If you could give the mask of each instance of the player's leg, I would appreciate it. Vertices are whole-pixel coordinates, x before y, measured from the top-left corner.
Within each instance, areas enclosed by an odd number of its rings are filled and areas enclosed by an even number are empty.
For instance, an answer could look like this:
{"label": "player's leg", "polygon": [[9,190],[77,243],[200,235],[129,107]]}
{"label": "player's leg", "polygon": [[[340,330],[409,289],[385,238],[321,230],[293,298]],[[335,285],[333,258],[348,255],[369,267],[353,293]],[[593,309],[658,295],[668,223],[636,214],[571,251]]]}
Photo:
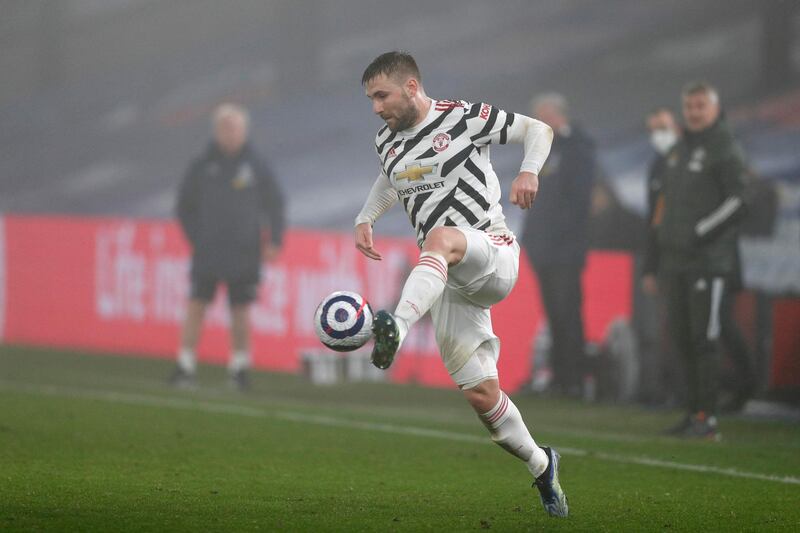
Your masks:
{"label": "player's leg", "polygon": [[410,327],[426,313],[441,294],[447,281],[449,267],[459,263],[466,252],[467,242],[463,232],[451,227],[437,227],[430,231],[425,241],[417,264],[409,275],[401,293],[401,297],[394,314],[400,330],[401,341]]}
{"label": "player's leg", "polygon": [[453,374],[453,378],[470,404],[489,431],[493,441],[506,451],[525,462],[534,479],[539,476],[546,470],[549,461],[546,454],[535,442],[528,430],[518,409],[508,396],[500,389],[496,366],[496,342],[487,341],[479,346],[473,355],[462,368]]}
{"label": "player's leg", "polygon": [[562,323],[560,327],[563,332],[563,343],[564,355],[567,359],[567,393],[582,397],[583,381],[586,371],[586,361],[584,327],[582,313],[582,297],[581,276],[583,268],[583,264],[569,264],[564,266],[558,276],[560,280],[558,284],[561,290],[559,296],[559,319]]}
{"label": "player's leg", "polygon": [[208,301],[191,297],[187,305],[186,314],[182,328],[181,335],[181,345],[178,357],[178,363],[179,367],[188,373],[194,373],[196,369],[196,351],[202,329],[202,326],[208,305]]}
{"label": "player's leg", "polygon": [[581,266],[566,264],[564,265],[543,267],[536,270],[539,280],[540,292],[549,323],[552,340],[551,363],[553,374],[552,389],[576,397],[581,395],[585,355],[583,325],[581,313],[581,289],[580,284]]}
{"label": "player's leg", "polygon": [[381,368],[388,368],[408,331],[431,307],[441,295],[447,282],[449,266],[460,262],[466,251],[467,244],[463,233],[453,227],[437,227],[430,231],[425,241],[417,264],[412,270],[403,287],[398,305],[393,314],[381,309],[376,313],[373,325],[375,341],[372,354],[372,363]]}
{"label": "player's leg", "polygon": [[558,305],[559,299],[558,286],[553,278],[556,268],[540,266],[535,268],[541,300],[548,322],[551,340],[551,346],[549,359],[552,372],[552,380],[549,386],[550,390],[554,392],[564,393],[568,392],[568,358],[564,356],[565,352],[565,336],[570,334],[564,330],[564,323],[560,318]]}
{"label": "player's leg", "polygon": [[682,435],[691,425],[692,415],[699,410],[699,396],[697,380],[696,361],[692,354],[689,301],[688,294],[691,289],[685,275],[680,273],[667,272],[660,275],[659,284],[660,290],[664,296],[667,322],[667,331],[675,352],[679,357],[680,368],[685,382],[686,396],[684,402],[686,411],[684,417],[673,426],[666,430],[665,434],[676,435]]}
{"label": "player's leg", "polygon": [[[193,352],[195,351],[198,344],[204,318],[209,302],[205,300],[196,298],[191,298],[187,305],[186,314],[183,325],[181,335],[181,348]],[[193,365],[194,361],[189,362]]]}
{"label": "player's leg", "polygon": [[739,411],[753,394],[756,385],[749,347],[743,336],[736,319],[734,311],[736,296],[736,292],[731,290],[725,290],[723,295],[719,313],[720,325],[720,342],[728,356],[734,370],[734,380],[731,384],[732,396],[723,408],[729,411]]}
{"label": "player's leg", "polygon": [[233,383],[239,388],[247,388],[247,383],[246,372],[250,366],[250,336],[249,305],[245,304],[243,305],[233,305],[230,307],[231,325],[230,329],[231,337],[231,353],[228,364],[228,370]]}
{"label": "player's leg", "polygon": [[451,281],[431,310],[438,345],[446,367],[466,398],[488,430],[494,442],[525,463],[533,478],[547,512],[555,516],[568,516],[567,502],[558,480],[558,454],[554,451],[537,445],[527,428],[517,407],[499,387],[497,364],[499,353],[499,341],[493,332],[489,308],[509,294],[518,276],[519,247],[512,240],[489,236],[482,232],[464,231],[468,244],[463,260],[451,269]]}
{"label": "player's leg", "polygon": [[249,280],[238,280],[228,283],[228,293],[231,321],[231,354],[228,365],[228,369],[233,383],[238,389],[245,389],[249,385],[247,373],[251,365],[251,353],[250,349],[251,339],[250,310],[251,304],[255,299],[257,292],[257,282]]}
{"label": "player's leg", "polygon": [[186,311],[181,331],[181,342],[177,357],[177,366],[170,378],[170,383],[177,386],[189,386],[193,384],[196,367],[196,352],[202,330],[203,323],[207,308],[213,298],[217,283],[216,279],[197,275],[193,273],[191,277],[191,295],[186,307]]}
{"label": "player's leg", "polygon": [[719,277],[700,276],[692,278],[692,285],[689,297],[689,318],[691,345],[691,355],[694,361],[694,381],[696,389],[697,407],[694,413],[693,424],[684,435],[690,437],[718,438],[716,414],[718,354],[719,340],[721,327],[720,320],[720,308],[725,288],[724,280]]}
{"label": "player's leg", "polygon": [[451,375],[462,391],[465,397],[489,432],[492,440],[509,453],[524,462],[533,479],[533,484],[539,491],[542,502],[547,512],[553,516],[566,517],[568,513],[568,502],[558,479],[558,454],[552,449],[539,446],[532,437],[517,407],[508,395],[500,389],[496,367],[498,344],[496,339],[481,344],[461,368]]}
{"label": "player's leg", "polygon": [[498,342],[493,330],[489,308],[509,294],[518,276],[519,247],[515,244],[498,244],[483,231],[469,229],[461,229],[467,242],[466,250],[460,262],[450,267],[448,283],[430,309],[436,333],[436,340],[446,367],[451,374],[462,367],[480,346],[487,341]]}

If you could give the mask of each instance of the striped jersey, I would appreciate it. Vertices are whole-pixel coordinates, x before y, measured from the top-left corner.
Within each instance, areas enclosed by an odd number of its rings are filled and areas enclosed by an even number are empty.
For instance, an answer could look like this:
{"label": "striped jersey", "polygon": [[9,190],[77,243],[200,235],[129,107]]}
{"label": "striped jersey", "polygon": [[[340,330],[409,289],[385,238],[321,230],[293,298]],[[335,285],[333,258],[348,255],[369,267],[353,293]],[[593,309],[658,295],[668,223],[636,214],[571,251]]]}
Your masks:
{"label": "striped jersey", "polygon": [[490,143],[505,144],[516,115],[485,103],[470,103],[463,101],[433,100],[428,114],[419,125],[394,133],[386,125],[376,134],[375,147],[380,161],[382,173],[395,189],[399,200],[406,210],[421,247],[430,229],[440,226],[466,226],[484,230],[489,234],[503,235],[513,239],[513,235],[506,225],[500,201],[501,191],[499,181],[490,163],[489,148]]}

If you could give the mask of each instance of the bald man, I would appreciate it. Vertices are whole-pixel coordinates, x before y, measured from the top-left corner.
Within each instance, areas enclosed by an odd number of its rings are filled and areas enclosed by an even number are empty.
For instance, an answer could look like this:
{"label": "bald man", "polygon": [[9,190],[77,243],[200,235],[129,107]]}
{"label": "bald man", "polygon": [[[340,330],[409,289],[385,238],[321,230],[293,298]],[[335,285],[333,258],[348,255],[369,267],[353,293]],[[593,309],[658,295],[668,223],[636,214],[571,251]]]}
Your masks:
{"label": "bald man", "polygon": [[248,387],[247,372],[250,365],[250,339],[249,308],[256,297],[262,261],[272,261],[277,257],[283,239],[284,219],[282,194],[269,170],[248,142],[249,116],[244,107],[227,103],[219,106],[212,115],[212,140],[202,155],[193,161],[179,189],[176,210],[183,232],[192,248],[191,293],[183,326],[176,368],[170,380],[175,386],[190,386],[194,384],[196,365],[196,351],[206,310],[220,285],[226,285],[231,319],[231,352],[229,370],[232,384],[241,390]]}

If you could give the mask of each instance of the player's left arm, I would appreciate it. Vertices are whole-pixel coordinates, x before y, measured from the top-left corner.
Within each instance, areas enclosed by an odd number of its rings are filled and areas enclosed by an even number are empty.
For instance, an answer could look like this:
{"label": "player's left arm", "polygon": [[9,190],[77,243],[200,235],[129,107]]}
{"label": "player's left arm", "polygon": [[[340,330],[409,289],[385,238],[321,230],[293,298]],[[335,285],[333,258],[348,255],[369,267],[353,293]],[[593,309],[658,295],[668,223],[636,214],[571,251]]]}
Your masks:
{"label": "player's left arm", "polygon": [[728,153],[717,164],[713,171],[722,192],[722,202],[698,221],[695,227],[695,238],[701,243],[710,241],[722,233],[730,226],[737,223],[746,213],[746,166],[740,149],[737,145],[733,145]]}
{"label": "player's left arm", "polygon": [[256,168],[261,198],[262,209],[266,217],[266,224],[262,231],[262,257],[268,262],[274,261],[278,256],[282,247],[286,224],[284,194],[269,167],[262,160],[253,160]]}
{"label": "player's left arm", "polygon": [[510,142],[523,144],[524,155],[519,174],[512,183],[510,197],[512,203],[524,209],[530,208],[538,191],[538,176],[549,154],[553,139],[553,130],[543,122],[521,114],[507,112],[487,104],[480,104],[481,108],[477,118],[471,120],[472,124],[481,125],[481,120],[486,121],[482,128],[471,137],[475,144],[488,144],[492,143],[503,144]]}
{"label": "player's left arm", "polygon": [[543,122],[524,115],[517,114],[513,124],[509,127],[508,138],[511,142],[522,143],[524,155],[519,174],[512,183],[510,195],[510,201],[523,209],[527,209],[531,207],[538,191],[539,183],[538,176],[549,154],[553,140],[553,131],[551,127]]}

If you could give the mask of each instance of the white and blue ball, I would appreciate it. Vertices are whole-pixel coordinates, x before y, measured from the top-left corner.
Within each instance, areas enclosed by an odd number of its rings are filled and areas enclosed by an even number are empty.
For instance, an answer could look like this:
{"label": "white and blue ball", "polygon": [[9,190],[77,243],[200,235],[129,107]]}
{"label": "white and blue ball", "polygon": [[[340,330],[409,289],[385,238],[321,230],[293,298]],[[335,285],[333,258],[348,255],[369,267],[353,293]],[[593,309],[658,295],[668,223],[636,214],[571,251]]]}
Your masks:
{"label": "white and blue ball", "polygon": [[372,337],[373,312],[368,302],[360,295],[354,292],[344,291],[337,291],[325,297],[319,305],[315,313],[315,328],[317,336],[324,345],[334,350],[342,352],[352,351],[364,345]]}

